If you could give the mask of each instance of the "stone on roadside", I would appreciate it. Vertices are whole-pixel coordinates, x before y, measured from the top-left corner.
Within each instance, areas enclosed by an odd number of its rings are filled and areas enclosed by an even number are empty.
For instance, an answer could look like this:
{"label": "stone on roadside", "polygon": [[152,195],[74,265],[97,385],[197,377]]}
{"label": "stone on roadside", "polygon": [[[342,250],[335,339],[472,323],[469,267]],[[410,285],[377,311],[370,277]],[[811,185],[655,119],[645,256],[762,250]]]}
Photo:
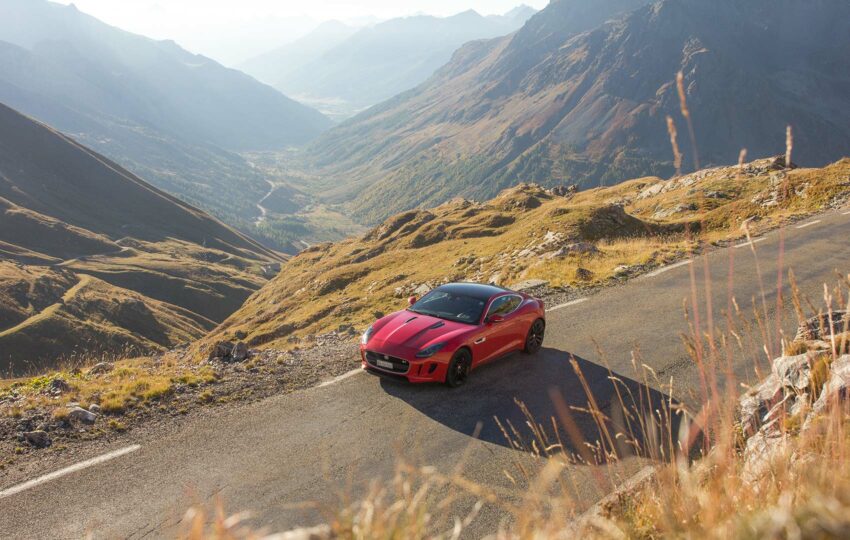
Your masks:
{"label": "stone on roadside", "polygon": [[69,411],[67,416],[69,420],[85,424],[94,424],[97,417],[95,413],[91,412],[80,407],[74,407]]}
{"label": "stone on roadside", "polygon": [[45,448],[50,446],[52,442],[49,436],[45,431],[39,430],[25,432],[23,435],[25,441],[32,446],[36,448]]}
{"label": "stone on roadside", "polygon": [[513,289],[520,292],[529,290],[548,285],[548,281],[540,279],[531,279],[520,282],[513,286]]}

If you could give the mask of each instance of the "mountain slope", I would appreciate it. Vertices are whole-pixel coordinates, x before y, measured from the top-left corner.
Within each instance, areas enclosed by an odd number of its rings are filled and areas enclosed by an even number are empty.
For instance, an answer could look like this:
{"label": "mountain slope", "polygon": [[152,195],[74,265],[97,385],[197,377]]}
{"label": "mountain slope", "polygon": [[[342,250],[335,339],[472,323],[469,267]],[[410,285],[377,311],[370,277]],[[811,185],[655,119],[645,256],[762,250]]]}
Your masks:
{"label": "mountain slope", "polygon": [[741,224],[748,221],[752,235],[812,213],[845,205],[850,199],[850,157],[820,169],[785,169],[784,158],[758,160],[744,165],[703,170],[667,181],[652,177],[640,178],[609,187],[576,192],[569,190],[547,190],[533,183],[516,186],[483,203],[457,198],[435,208],[408,211],[391,217],[360,238],[312,246],[286,262],[278,275],[200,343],[200,350],[220,339],[233,339],[237,332],[244,332],[248,345],[284,349],[312,336],[350,327],[364,328],[378,317],[403,308],[407,298],[449,281],[493,282],[513,287],[526,280],[546,280],[551,286],[580,288],[614,283],[685,257],[693,249],[700,250],[744,237]]}
{"label": "mountain slope", "polygon": [[331,20],[321,24],[306,35],[296,40],[248,60],[238,66],[239,69],[273,86],[285,80],[292,72],[317,59],[357,32],[357,28],[348,25],[339,21]]}
{"label": "mountain slope", "polygon": [[505,38],[469,44],[454,55],[451,62],[420,87],[381,104],[323,135],[308,148],[307,159],[324,179],[313,187],[332,201],[350,201],[354,214],[370,223],[407,208],[438,203],[456,195],[484,199],[517,182],[533,181],[550,184],[568,181],[591,187],[645,174],[667,175],[674,172],[665,116],[678,118],[681,148],[686,151],[686,167],[694,163],[679,106],[674,74],[682,70],[702,164],[729,162],[746,146],[752,155],[775,153],[783,149],[786,124],[795,126],[795,155],[800,163],[820,165],[841,155],[850,143],[850,81],[848,66],[850,4],[839,0],[822,0],[805,4],[795,0],[739,2],[729,0],[707,3],[696,0],[661,0],[648,5],[639,0],[608,0],[590,3],[573,0],[557,0],[532,18],[521,30]]}
{"label": "mountain slope", "polygon": [[512,10],[508,15],[485,17],[471,10],[449,17],[416,16],[394,19],[363,29],[294,69],[283,71],[271,82],[275,87],[308,103],[339,105],[344,102],[345,109],[353,113],[414,87],[424,81],[449,59],[457,48],[469,41],[505,35],[518,29],[534,11],[530,8]]}
{"label": "mountain slope", "polygon": [[0,101],[57,128],[186,201],[212,212],[218,217],[247,231],[259,213],[256,204],[269,189],[264,177],[234,151],[274,149],[305,142],[329,126],[329,119],[239,72],[225,68],[204,57],[190,54],[171,42],[159,42],[115,29],[71,7],[40,0],[0,0]]}
{"label": "mountain slope", "polygon": [[12,371],[53,362],[60,355],[133,347],[141,351],[170,346],[201,336],[235,309],[272,274],[281,257],[198,210],[153,187],[111,161],[43,125],[0,104],[0,291],[3,307],[0,312],[0,370],[5,371],[9,362]]}

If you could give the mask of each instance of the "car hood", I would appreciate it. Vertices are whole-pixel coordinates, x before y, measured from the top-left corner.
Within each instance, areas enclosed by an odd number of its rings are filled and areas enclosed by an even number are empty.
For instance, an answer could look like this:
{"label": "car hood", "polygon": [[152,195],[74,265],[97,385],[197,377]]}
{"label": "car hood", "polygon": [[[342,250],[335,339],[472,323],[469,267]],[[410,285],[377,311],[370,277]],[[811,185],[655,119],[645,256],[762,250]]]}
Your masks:
{"label": "car hood", "polygon": [[472,331],[475,327],[471,325],[419,314],[408,311],[400,311],[376,323],[370,343],[379,346],[397,347],[411,351],[417,351],[430,345],[451,339],[462,333]]}

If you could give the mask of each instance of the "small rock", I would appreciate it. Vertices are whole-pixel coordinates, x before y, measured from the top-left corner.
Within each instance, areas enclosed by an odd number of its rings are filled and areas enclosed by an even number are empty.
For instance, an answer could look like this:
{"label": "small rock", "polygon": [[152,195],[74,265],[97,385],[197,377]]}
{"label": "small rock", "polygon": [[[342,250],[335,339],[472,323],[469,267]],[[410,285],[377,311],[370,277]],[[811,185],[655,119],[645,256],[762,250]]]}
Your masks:
{"label": "small rock", "polygon": [[247,358],[249,353],[247,345],[243,342],[238,342],[233,348],[231,352],[231,356],[233,361],[240,362]]}
{"label": "small rock", "polygon": [[415,296],[420,297],[426,294],[431,291],[432,287],[426,283],[424,283],[415,288],[413,292]]}
{"label": "small rock", "polygon": [[220,359],[225,359],[231,356],[231,354],[235,346],[232,342],[228,341],[219,341],[213,346],[211,351],[209,355],[209,360]]}
{"label": "small rock", "polygon": [[53,379],[50,383],[48,387],[50,393],[55,394],[61,394],[66,392],[71,389],[70,385],[63,379],[58,377]]}
{"label": "small rock", "polygon": [[660,194],[664,188],[666,184],[665,182],[659,182],[654,184],[640,192],[641,193],[637,196],[637,200],[641,200],[650,197]]}
{"label": "small rock", "polygon": [[48,434],[44,431],[40,430],[25,432],[23,435],[25,441],[35,448],[45,448],[50,446],[52,442]]}
{"label": "small rock", "polygon": [[573,195],[578,192],[578,185],[572,184],[568,185],[555,186],[548,191],[553,195],[563,197],[568,197]]}
{"label": "small rock", "polygon": [[79,407],[75,407],[68,412],[68,419],[72,421],[79,422],[85,424],[94,424],[97,417],[97,415],[91,412]]}
{"label": "small rock", "polygon": [[526,280],[514,285],[513,289],[517,291],[524,291],[529,290],[548,285],[548,281],[539,279],[529,279],[531,280]]}
{"label": "small rock", "polygon": [[240,330],[235,333],[235,338],[238,340],[243,340],[247,338],[248,337],[248,333],[242,330]]}
{"label": "small rock", "polygon": [[577,267],[575,271],[575,278],[580,281],[588,281],[592,280],[594,276],[593,272],[587,269],[581,267]]}
{"label": "small rock", "polygon": [[96,414],[100,414],[102,410],[100,406],[97,404],[93,404],[89,406],[88,410],[93,413]]}
{"label": "small rock", "polygon": [[98,375],[107,373],[111,372],[114,368],[113,364],[109,362],[101,362],[96,364],[88,370],[88,375]]}
{"label": "small rock", "polygon": [[629,274],[631,267],[627,265],[620,265],[616,267],[615,267],[613,272],[616,277],[623,277]]}

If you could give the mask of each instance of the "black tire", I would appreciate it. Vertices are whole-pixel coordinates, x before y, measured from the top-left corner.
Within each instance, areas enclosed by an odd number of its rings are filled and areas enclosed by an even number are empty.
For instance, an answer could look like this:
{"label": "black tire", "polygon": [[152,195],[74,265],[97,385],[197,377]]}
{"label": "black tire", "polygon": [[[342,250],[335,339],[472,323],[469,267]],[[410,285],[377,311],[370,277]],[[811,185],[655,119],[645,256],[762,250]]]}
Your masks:
{"label": "black tire", "polygon": [[541,349],[545,335],[545,321],[541,319],[537,319],[531,326],[527,335],[523,351],[528,354],[536,354]]}
{"label": "black tire", "polygon": [[448,367],[445,382],[450,388],[456,388],[465,384],[468,379],[471,368],[471,355],[469,351],[465,349],[461,349],[455,353]]}

